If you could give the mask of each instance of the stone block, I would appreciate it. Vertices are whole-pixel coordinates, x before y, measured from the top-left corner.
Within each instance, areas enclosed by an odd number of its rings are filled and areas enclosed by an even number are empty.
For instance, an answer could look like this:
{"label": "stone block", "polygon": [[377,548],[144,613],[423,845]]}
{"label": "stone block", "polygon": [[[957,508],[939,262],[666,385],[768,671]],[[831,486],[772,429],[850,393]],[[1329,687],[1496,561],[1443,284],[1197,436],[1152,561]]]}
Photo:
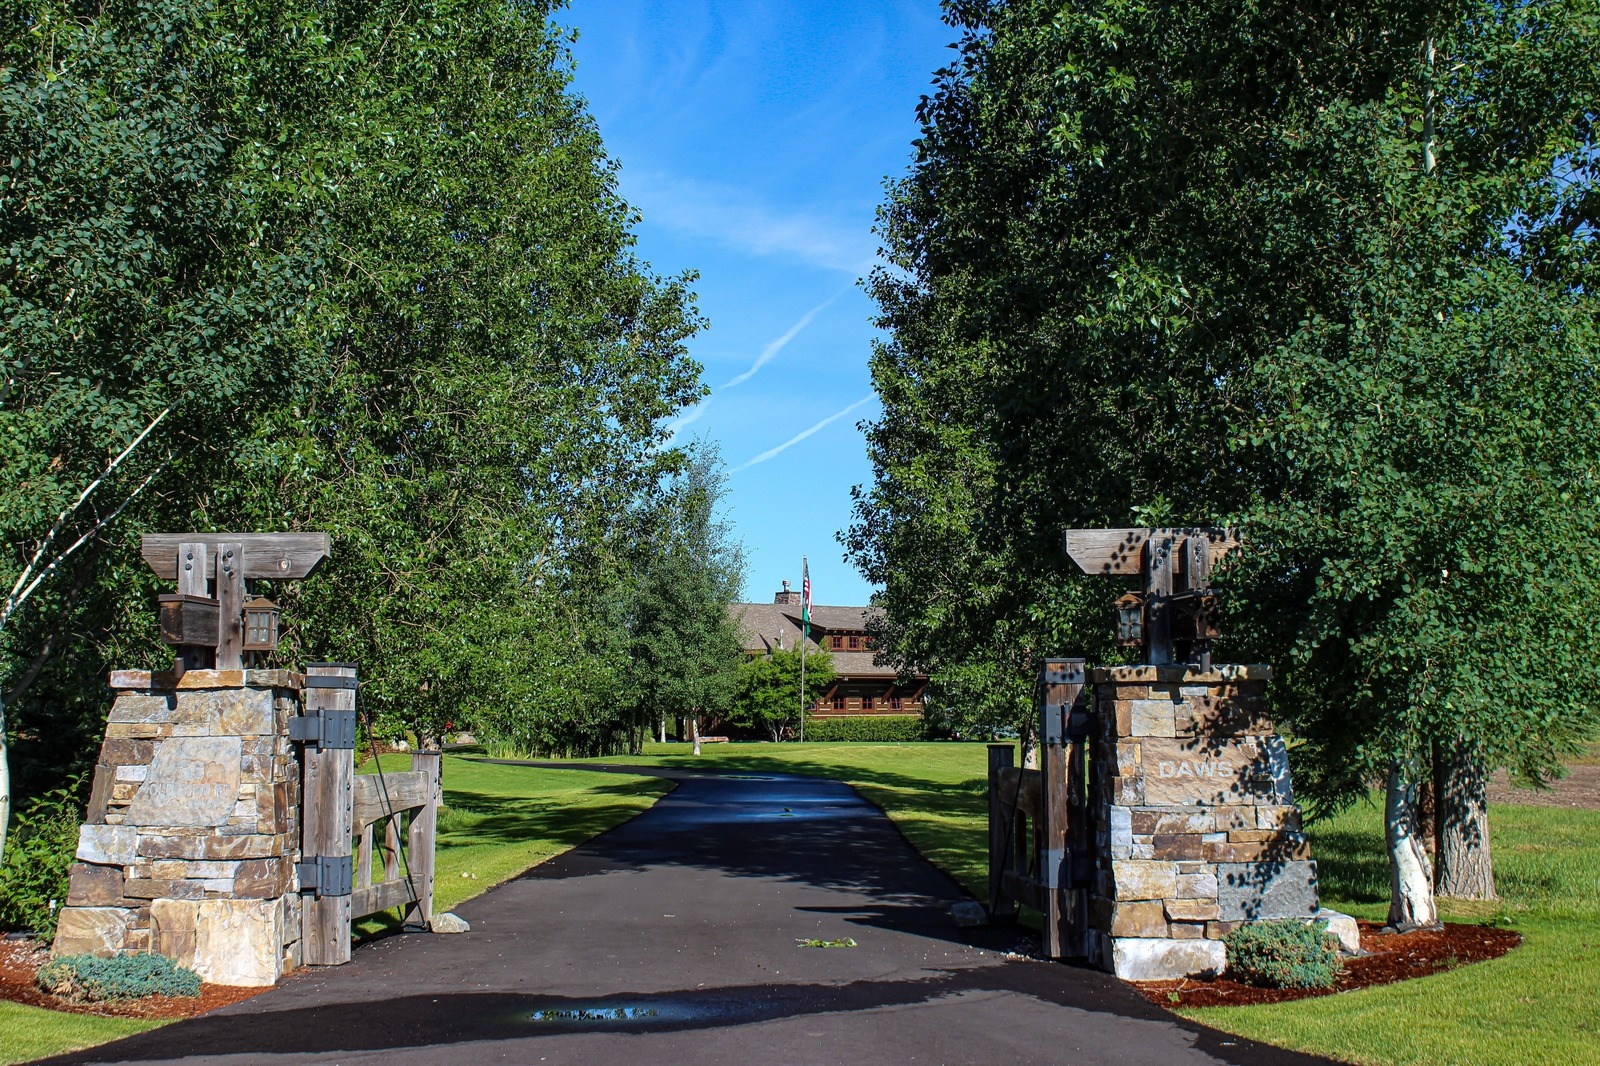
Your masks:
{"label": "stone block", "polygon": [[108,716],[108,723],[127,724],[158,724],[171,722],[175,706],[169,697],[161,695],[124,694],[117,697]]}
{"label": "stone block", "polygon": [[1205,923],[1171,922],[1168,926],[1168,936],[1172,939],[1196,940],[1205,938]]}
{"label": "stone block", "polygon": [[1267,840],[1247,842],[1231,842],[1207,843],[1206,848],[1206,859],[1218,863],[1280,863],[1311,858],[1309,844],[1303,834],[1275,833]]}
{"label": "stone block", "polygon": [[122,867],[74,863],[69,870],[69,886],[66,902],[67,907],[102,907],[114,905],[122,896],[124,876]]}
{"label": "stone block", "polygon": [[197,932],[193,969],[205,980],[215,984],[241,986],[271,986],[281,975],[281,953],[284,936],[284,909],[278,900],[212,899],[199,902],[196,922]]}
{"label": "stone block", "polygon": [[1239,921],[1215,921],[1206,923],[1206,935],[1208,939],[1219,940],[1225,939],[1229,934],[1246,923]]}
{"label": "stone block", "polygon": [[1210,920],[1216,920],[1220,917],[1218,904],[1215,899],[1185,898],[1167,899],[1164,904],[1168,919],[1177,922],[1204,922]]}
{"label": "stone block", "polygon": [[104,865],[127,865],[135,862],[138,833],[134,827],[121,825],[82,825],[80,829],[76,858],[82,862]]}
{"label": "stone block", "polygon": [[103,824],[108,807],[114,781],[115,767],[103,761],[96,766],[92,780],[91,791],[87,807],[86,821],[91,824]]}
{"label": "stone block", "polygon": [[198,935],[199,901],[158,899],[151,903],[151,947],[154,952],[172,959],[178,964],[193,969]]}
{"label": "stone block", "polygon": [[285,854],[283,836],[258,834],[224,835],[215,833],[193,834],[152,832],[147,830],[139,835],[138,851],[142,858],[183,858],[221,860],[235,860],[268,857]]}
{"label": "stone block", "polygon": [[1148,835],[1204,833],[1212,832],[1214,824],[1214,814],[1210,810],[1196,808],[1192,809],[1150,809],[1133,811],[1131,817],[1131,825],[1134,832]]}
{"label": "stone block", "polygon": [[104,957],[115,955],[126,948],[131,910],[118,907],[69,907],[60,910],[53,950],[56,956],[88,954]]}
{"label": "stone block", "polygon": [[1111,863],[1115,898],[1119,901],[1134,900],[1157,900],[1176,895],[1176,873],[1172,862],[1131,860],[1115,861]]}
{"label": "stone block", "polygon": [[234,891],[237,896],[251,898],[273,898],[284,895],[288,891],[290,864],[286,859],[271,858],[249,860],[239,863],[234,878]]}
{"label": "stone block", "polygon": [[1298,807],[1289,805],[1264,805],[1255,808],[1257,827],[1263,829],[1283,830],[1296,832],[1301,830],[1301,814]]}
{"label": "stone block", "polygon": [[1117,977],[1126,980],[1165,980],[1191,976],[1210,976],[1221,972],[1227,962],[1225,948],[1219,941],[1207,939],[1137,938],[1115,938],[1111,941],[1109,967]]}
{"label": "stone block", "polygon": [[1144,740],[1142,754],[1143,784],[1146,806],[1215,807],[1252,804],[1263,798],[1270,801],[1273,794],[1273,783],[1266,769],[1265,755],[1259,739],[1250,737],[1220,739],[1202,738],[1151,739]]}
{"label": "stone block", "polygon": [[131,765],[119,765],[115,772],[115,780],[119,783],[131,783],[135,784],[143,782],[148,777],[148,766],[143,764],[133,764]]}
{"label": "stone block", "polygon": [[1307,860],[1281,862],[1259,862],[1224,864],[1218,867],[1220,919],[1224,921],[1251,921],[1313,916],[1319,908],[1315,862]]}
{"label": "stone block", "polygon": [[1263,842],[1271,840],[1280,835],[1276,831],[1255,829],[1228,829],[1228,839],[1229,843],[1254,842]]}
{"label": "stone block", "polygon": [[128,809],[129,824],[155,826],[214,826],[223,821],[234,806],[240,787],[240,740],[235,737],[175,737],[161,745],[151,762],[149,778]]}
{"label": "stone block", "polygon": [[1176,735],[1174,703],[1164,700],[1134,700],[1130,706],[1130,735],[1144,737],[1172,738]]}
{"label": "stone block", "polygon": [[152,723],[123,723],[109,722],[106,727],[105,734],[108,739],[150,739],[170,735],[172,726]]}
{"label": "stone block", "polygon": [[1158,834],[1152,838],[1153,854],[1162,860],[1200,860],[1204,858],[1205,847],[1200,834]]}
{"label": "stone block", "polygon": [[1257,828],[1256,807],[1249,806],[1231,805],[1214,809],[1213,826],[1214,831],[1231,832],[1237,830],[1253,830]]}
{"label": "stone block", "polygon": [[1162,904],[1156,900],[1135,902],[1119,902],[1114,905],[1110,931],[1113,937],[1167,937],[1167,923]]}
{"label": "stone block", "polygon": [[152,900],[160,899],[183,900],[199,899],[205,894],[201,880],[174,880],[129,878],[124,883],[124,895],[129,899]]}
{"label": "stone block", "polygon": [[154,756],[155,742],[147,740],[118,739],[105,741],[102,747],[100,762],[121,767],[148,764]]}
{"label": "stone block", "polygon": [[216,733],[220,735],[255,736],[275,734],[275,718],[271,691],[260,689],[237,689],[213,694]]}
{"label": "stone block", "polygon": [[1218,878],[1214,872],[1208,872],[1189,874],[1180,872],[1176,878],[1177,886],[1175,897],[1181,899],[1217,899],[1219,888]]}

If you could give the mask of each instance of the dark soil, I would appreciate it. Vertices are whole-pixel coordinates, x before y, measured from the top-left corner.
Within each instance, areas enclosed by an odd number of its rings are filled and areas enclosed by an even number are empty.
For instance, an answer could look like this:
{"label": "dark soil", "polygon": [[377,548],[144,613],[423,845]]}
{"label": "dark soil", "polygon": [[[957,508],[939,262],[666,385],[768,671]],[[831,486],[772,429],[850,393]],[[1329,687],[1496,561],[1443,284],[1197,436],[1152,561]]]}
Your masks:
{"label": "dark soil", "polygon": [[1498,771],[1491,780],[1488,791],[1490,803],[1595,810],[1600,810],[1600,765],[1579,764],[1569,766],[1567,777],[1546,783],[1549,787],[1537,790],[1521,784],[1513,783],[1504,770]]}
{"label": "dark soil", "polygon": [[1345,968],[1332,989],[1275,989],[1252,986],[1221,978],[1209,980],[1193,979],[1134,983],[1136,988],[1151,1002],[1164,1007],[1200,1007],[1273,1003],[1332,994],[1444,972],[1457,966],[1497,958],[1521,944],[1519,933],[1491,926],[1446,924],[1442,930],[1384,935],[1376,923],[1360,922],[1361,944],[1368,955],[1345,960]]}
{"label": "dark soil", "polygon": [[34,982],[34,974],[50,957],[48,950],[32,941],[18,940],[0,940],[0,999],[61,1011],[94,1015],[158,1019],[180,1019],[202,1014],[227,1004],[243,1000],[269,990],[256,987],[237,987],[203,984],[199,995],[192,997],[151,996],[136,1000],[95,1003],[74,1003],[41,991]]}

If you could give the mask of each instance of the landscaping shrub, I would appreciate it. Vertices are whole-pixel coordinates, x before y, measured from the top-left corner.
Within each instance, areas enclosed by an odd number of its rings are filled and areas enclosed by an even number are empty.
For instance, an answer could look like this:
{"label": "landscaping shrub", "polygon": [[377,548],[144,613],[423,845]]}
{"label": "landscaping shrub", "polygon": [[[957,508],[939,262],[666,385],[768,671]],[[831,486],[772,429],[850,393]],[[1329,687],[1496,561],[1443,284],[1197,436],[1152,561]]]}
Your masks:
{"label": "landscaping shrub", "polygon": [[74,860],[83,813],[75,797],[82,778],[36,798],[13,819],[5,850],[5,864],[0,869],[0,928],[33,931],[46,941],[54,936],[57,912],[65,900],[68,887],[68,869]]}
{"label": "landscaping shrub", "polygon": [[167,957],[148,953],[101,958],[90,955],[68,956],[51,961],[37,971],[35,981],[43,991],[77,1002],[92,1002],[132,999],[153,995],[193,997],[201,991],[201,980],[195,972],[180,966]]}
{"label": "landscaping shrub", "polygon": [[1248,923],[1225,937],[1228,976],[1241,982],[1271,988],[1331,988],[1342,967],[1335,938],[1328,933],[1326,922],[1286,919]]}
{"label": "landscaping shrub", "polygon": [[925,740],[924,724],[921,715],[876,715],[872,716],[824,718],[808,718],[805,727],[805,740],[810,741],[828,742],[837,741],[866,742],[909,742]]}

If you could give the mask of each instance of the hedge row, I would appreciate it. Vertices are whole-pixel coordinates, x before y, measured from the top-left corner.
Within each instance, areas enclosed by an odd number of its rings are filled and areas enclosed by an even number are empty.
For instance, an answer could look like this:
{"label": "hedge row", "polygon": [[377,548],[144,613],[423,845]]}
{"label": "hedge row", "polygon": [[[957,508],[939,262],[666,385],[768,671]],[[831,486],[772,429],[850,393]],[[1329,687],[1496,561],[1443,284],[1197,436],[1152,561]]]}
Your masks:
{"label": "hedge row", "polygon": [[809,741],[830,742],[837,741],[864,742],[907,742],[928,739],[922,715],[864,715],[845,717],[807,718],[804,738]]}

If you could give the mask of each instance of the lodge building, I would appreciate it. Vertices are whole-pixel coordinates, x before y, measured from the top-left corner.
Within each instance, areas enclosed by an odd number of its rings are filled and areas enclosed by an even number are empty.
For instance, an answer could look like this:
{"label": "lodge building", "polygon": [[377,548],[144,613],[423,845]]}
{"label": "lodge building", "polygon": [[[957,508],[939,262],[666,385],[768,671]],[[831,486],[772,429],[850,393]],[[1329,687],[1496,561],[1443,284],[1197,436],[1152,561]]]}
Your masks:
{"label": "lodge building", "polygon": [[[818,717],[865,715],[920,714],[927,678],[919,676],[902,683],[893,667],[877,665],[867,623],[882,612],[872,607],[827,606],[812,604],[809,649],[826,648],[830,653],[836,677],[826,691],[816,693],[811,712]],[[802,595],[785,581],[771,603],[731,603],[730,610],[741,627],[746,655],[762,655],[773,649],[795,649],[802,638]]]}

